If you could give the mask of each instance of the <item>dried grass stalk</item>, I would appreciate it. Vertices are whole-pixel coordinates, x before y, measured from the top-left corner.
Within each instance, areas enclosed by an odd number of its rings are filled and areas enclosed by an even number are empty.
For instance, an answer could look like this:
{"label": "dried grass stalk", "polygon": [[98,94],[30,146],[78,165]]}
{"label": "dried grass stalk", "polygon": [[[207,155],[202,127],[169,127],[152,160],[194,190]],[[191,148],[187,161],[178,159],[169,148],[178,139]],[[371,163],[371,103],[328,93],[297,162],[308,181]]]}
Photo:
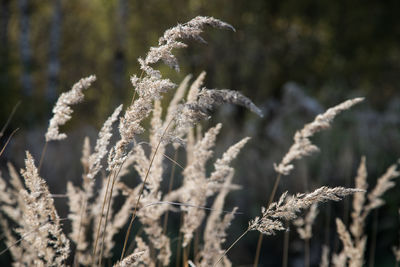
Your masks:
{"label": "dried grass stalk", "polygon": [[261,217],[257,217],[249,222],[248,230],[256,230],[267,235],[273,235],[277,231],[287,230],[284,221],[292,221],[298,217],[298,212],[307,208],[314,204],[328,200],[339,201],[345,196],[361,191],[357,189],[339,187],[331,188],[323,186],[308,194],[299,194],[292,196],[288,196],[286,191],[280,198],[278,202],[273,202],[266,208],[263,207],[261,211],[262,213]]}
{"label": "dried grass stalk", "polygon": [[[34,260],[34,265],[57,266],[64,266],[70,252],[69,247],[69,241],[62,231],[58,214],[54,206],[54,202],[52,198],[45,182],[39,175],[33,159],[29,152],[26,152],[26,158],[25,162],[26,168],[20,172],[24,178],[26,187],[30,191],[22,190],[20,191],[26,207],[23,212],[23,226],[17,230],[21,235],[25,235],[25,239],[31,246],[31,248],[37,256]],[[35,232],[35,234],[30,233]]]}
{"label": "dried grass stalk", "polygon": [[[181,192],[180,198],[181,202],[197,206],[205,206],[207,187],[206,173],[205,164],[213,154],[212,147],[215,145],[216,137],[223,125],[219,124],[217,126],[212,128],[206,133],[201,141],[197,143],[194,150],[196,153],[192,164],[187,166],[183,172],[184,178],[184,183],[180,192]],[[183,224],[180,230],[184,235],[183,247],[186,247],[193,237],[193,233],[199,226],[203,220],[205,215],[204,210],[191,207],[182,206],[182,210],[186,211]]]}

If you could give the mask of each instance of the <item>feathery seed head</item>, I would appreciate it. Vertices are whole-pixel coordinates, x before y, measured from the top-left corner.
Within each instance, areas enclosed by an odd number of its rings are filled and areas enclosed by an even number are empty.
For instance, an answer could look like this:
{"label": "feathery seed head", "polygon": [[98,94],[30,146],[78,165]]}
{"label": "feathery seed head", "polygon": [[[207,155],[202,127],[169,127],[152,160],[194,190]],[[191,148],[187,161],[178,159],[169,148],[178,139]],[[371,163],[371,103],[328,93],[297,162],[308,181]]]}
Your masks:
{"label": "feathery seed head", "polygon": [[269,235],[275,234],[276,231],[284,230],[283,222],[293,220],[297,218],[297,213],[301,210],[303,210],[309,207],[315,203],[324,202],[328,200],[338,201],[347,195],[362,191],[357,189],[339,187],[331,188],[323,186],[308,194],[299,194],[292,196],[287,196],[287,192],[281,196],[278,202],[274,202],[267,208],[262,208],[262,217],[257,217],[249,223],[249,230],[256,230],[264,234]]}
{"label": "feathery seed head", "polygon": [[319,151],[318,146],[313,145],[309,138],[319,131],[329,128],[334,118],[341,112],[350,108],[354,105],[364,100],[364,98],[353,98],[355,99],[348,100],[338,105],[328,109],[325,113],[319,115],[315,118],[313,122],[307,124],[300,130],[295,133],[294,138],[294,144],[292,145],[287,153],[279,164],[274,163],[274,167],[275,171],[283,175],[289,175],[291,171],[294,167],[292,163],[295,159],[300,159],[313,153]]}
{"label": "feathery seed head", "polygon": [[61,94],[57,101],[56,105],[53,109],[54,116],[50,121],[49,126],[47,132],[45,136],[47,142],[54,140],[59,140],[66,139],[67,135],[59,132],[59,126],[64,125],[67,121],[71,119],[71,115],[74,111],[69,106],[82,102],[84,97],[82,91],[89,88],[92,83],[96,80],[96,76],[92,75],[82,79],[72,87],[73,88],[69,91]]}

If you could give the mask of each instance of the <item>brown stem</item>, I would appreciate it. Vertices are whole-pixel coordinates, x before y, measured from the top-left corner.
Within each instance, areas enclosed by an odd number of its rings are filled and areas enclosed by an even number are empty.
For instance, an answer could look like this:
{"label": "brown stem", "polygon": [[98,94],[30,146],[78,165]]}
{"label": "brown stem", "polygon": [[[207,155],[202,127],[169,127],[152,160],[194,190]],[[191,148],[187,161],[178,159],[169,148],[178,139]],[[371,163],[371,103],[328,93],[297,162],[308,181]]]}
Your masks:
{"label": "brown stem", "polygon": [[200,240],[199,240],[200,238],[199,229],[196,229],[194,238],[193,243],[194,243],[193,248],[193,259],[196,259],[197,253],[198,255],[199,248],[199,244]]}
{"label": "brown stem", "polygon": [[218,260],[213,266],[213,267],[217,266],[217,265],[225,256],[234,246],[237,242],[247,234],[250,230],[248,227],[247,230],[242,233],[229,247],[230,248],[226,249],[222,255]]}
{"label": "brown stem", "polygon": [[[288,257],[289,239],[289,231],[285,231],[284,236],[283,252],[283,256],[282,267],[287,267],[288,263]],[[286,223],[286,228],[288,228],[288,223]]]}
{"label": "brown stem", "polygon": [[102,239],[100,257],[99,262],[99,266],[101,266],[101,264],[103,253],[104,243],[107,225],[108,225],[108,221],[110,208],[113,192],[113,189],[116,181],[124,164],[126,159],[124,161],[119,167],[118,171],[114,174],[111,187],[110,194],[109,194],[110,196],[108,200],[107,212],[106,213],[105,222],[103,230],[103,234]]}
{"label": "brown stem", "polygon": [[122,261],[123,258],[125,253],[127,243],[132,226],[133,222],[136,217],[137,212],[142,193],[143,193],[145,185],[147,181],[148,176],[156,154],[158,150],[164,136],[167,131],[173,120],[171,119],[168,124],[163,133],[159,141],[155,150],[152,157],[143,182],[139,194],[131,220],[125,237],[123,249],[122,251],[120,260]]}
{"label": "brown stem", "polygon": [[304,242],[305,242],[304,253],[304,259],[305,267],[310,267],[310,241],[309,239],[305,239]]}
{"label": "brown stem", "polygon": [[22,101],[18,101],[16,105],[13,108],[6,122],[0,132],[0,138],[2,137],[9,124],[17,109],[21,102]]}
{"label": "brown stem", "polygon": [[5,149],[10,141],[12,137],[19,129],[18,127],[17,129],[16,129],[11,133],[2,149],[0,152],[0,156],[2,155]]}
{"label": "brown stem", "polygon": [[40,173],[40,168],[41,170],[42,165],[45,155],[45,154],[47,150],[48,142],[46,141],[41,153],[41,155],[38,167],[38,173]]}
{"label": "brown stem", "polygon": [[254,260],[253,267],[257,267],[258,265],[260,254],[261,249],[262,245],[263,237],[262,233],[259,233],[257,244],[256,252]]}
{"label": "brown stem", "polygon": [[95,255],[98,241],[99,237],[102,220],[104,211],[104,209],[107,197],[108,191],[109,186],[111,178],[111,172],[107,180],[107,183],[105,195],[103,200],[100,219],[98,224],[97,229],[96,237],[93,250],[92,257],[92,266],[94,266],[95,259]]}
{"label": "brown stem", "polygon": [[[256,254],[254,260],[253,267],[257,267],[258,266],[261,249],[262,245],[263,237],[262,233],[259,233],[258,241],[257,243]],[[281,174],[279,173],[275,180],[274,184],[269,200],[267,207],[272,203],[274,198],[281,179]]]}
{"label": "brown stem", "polygon": [[189,242],[187,246],[184,248],[183,253],[183,265],[184,267],[188,267],[188,261],[190,249],[191,242]]}
{"label": "brown stem", "polygon": [[[182,233],[183,232],[179,231],[178,237],[177,248],[176,263],[176,267],[177,267],[181,266],[179,265],[181,257],[181,247]],[[181,227],[183,223],[183,213],[181,213],[180,216],[180,225],[179,229],[181,229]]]}
{"label": "brown stem", "polygon": [[109,196],[107,203],[107,209],[105,217],[105,221],[103,229],[101,246],[100,253],[99,262],[99,266],[101,266],[103,254],[104,243],[106,232],[106,226],[107,228],[109,214],[112,197],[114,185],[115,185],[116,177],[118,175],[114,175],[114,177],[113,177],[110,191]]}

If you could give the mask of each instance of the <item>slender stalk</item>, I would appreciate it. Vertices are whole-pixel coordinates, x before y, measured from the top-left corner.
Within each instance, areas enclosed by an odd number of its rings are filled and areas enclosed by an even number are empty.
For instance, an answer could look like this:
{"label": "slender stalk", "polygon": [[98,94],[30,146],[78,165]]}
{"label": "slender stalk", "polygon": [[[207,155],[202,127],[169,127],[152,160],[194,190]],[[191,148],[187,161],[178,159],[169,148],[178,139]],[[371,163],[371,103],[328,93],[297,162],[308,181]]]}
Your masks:
{"label": "slender stalk", "polygon": [[373,223],[371,237],[370,249],[369,256],[369,267],[373,267],[374,266],[375,258],[375,252],[377,235],[378,221],[378,210],[377,208],[374,212]]}
{"label": "slender stalk", "polygon": [[199,241],[200,243],[199,238],[200,238],[199,233],[199,229],[197,229],[195,233],[194,243],[193,248],[193,259],[196,259],[196,256],[199,250]]}
{"label": "slender stalk", "polygon": [[18,127],[17,129],[16,129],[11,133],[2,149],[0,152],[0,156],[2,155],[5,149],[10,141],[12,137],[19,129]]}
{"label": "slender stalk", "polygon": [[[282,267],[287,267],[288,265],[288,256],[289,240],[289,236],[290,232],[289,231],[285,231],[284,236],[283,252],[283,256]],[[288,225],[288,223],[287,222],[286,225],[286,229]]]}
{"label": "slender stalk", "polygon": [[17,109],[21,102],[22,101],[18,101],[16,105],[13,108],[6,122],[0,132],[0,138],[2,137],[9,124]]}
{"label": "slender stalk", "polygon": [[121,259],[121,262],[124,257],[125,252],[127,243],[132,226],[133,222],[136,217],[137,212],[139,203],[146,183],[147,181],[148,176],[156,154],[158,150],[164,136],[167,131],[173,120],[171,119],[168,124],[163,133],[159,141],[155,150],[152,157],[143,182],[139,194],[132,217],[125,237],[123,249],[122,251],[120,261]]}
{"label": "slender stalk", "polygon": [[254,260],[253,267],[257,267],[258,265],[260,254],[261,249],[262,245],[263,237],[262,233],[259,233],[257,244],[256,252]]}
{"label": "slender stalk", "polygon": [[239,240],[240,240],[250,231],[248,227],[247,230],[242,233],[229,247],[230,248],[226,249],[222,255],[218,260],[213,266],[213,267],[217,266],[217,265],[225,256],[236,244]]}
{"label": "slender stalk", "polygon": [[310,238],[309,240],[308,238],[304,240],[305,244],[303,245],[305,245],[304,250],[304,261],[305,267],[310,267]]}
{"label": "slender stalk", "polygon": [[[257,267],[259,262],[260,253],[262,245],[263,237],[262,233],[259,233],[259,234],[256,251],[256,255],[255,255],[253,267]],[[279,173],[276,178],[274,184],[269,200],[267,207],[272,203],[274,198],[281,179],[281,174]]]}
{"label": "slender stalk", "polygon": [[101,249],[99,262],[99,266],[101,266],[101,263],[103,254],[104,242],[106,230],[108,222],[110,208],[113,192],[113,190],[115,183],[124,163],[122,163],[119,167],[118,171],[117,171],[113,177],[112,183],[109,196],[107,209],[103,231],[102,241],[101,245]]}
{"label": "slender stalk", "polygon": [[[127,254],[131,254],[134,250],[135,244],[136,243],[132,242],[131,243],[127,249],[126,252]],[[142,226],[137,232],[135,236],[140,236],[143,231],[143,230]]]}
{"label": "slender stalk", "polygon": [[[183,232],[179,231],[178,238],[176,261],[176,267],[177,267],[181,266],[179,265],[181,257],[181,247],[182,233]],[[180,226],[179,228],[180,230],[183,223],[183,213],[181,213],[180,216]]]}
{"label": "slender stalk", "polygon": [[188,261],[189,255],[188,255],[190,251],[191,242],[189,242],[189,244],[184,248],[183,253],[183,265],[184,267],[188,267]]}
{"label": "slender stalk", "polygon": [[[108,217],[110,208],[110,204],[113,192],[113,188],[115,183],[116,178],[119,174],[126,159],[125,159],[123,163],[119,166],[119,168],[117,172],[112,172],[109,174],[106,191],[103,202],[100,220],[98,225],[96,237],[95,246],[93,252],[92,266],[94,263],[94,256],[97,246],[99,236],[100,232],[101,224],[103,216],[105,204],[107,199],[108,190],[111,178],[112,175],[113,177],[112,187],[111,190],[109,200],[107,207],[107,212],[103,235],[102,238],[102,245],[100,255],[99,264],[101,264],[101,260],[103,252],[103,247],[104,243],[105,233],[108,221]],[[132,101],[134,100],[135,96],[135,94],[132,99]]]}
{"label": "slender stalk", "polygon": [[48,142],[46,141],[41,153],[41,155],[38,167],[38,171],[39,173],[41,168],[45,155],[45,154],[47,150]]}
{"label": "slender stalk", "polygon": [[101,266],[103,253],[104,244],[105,234],[106,229],[108,221],[109,214],[111,201],[112,199],[113,190],[116,179],[115,176],[114,176],[112,180],[111,187],[108,200],[107,201],[107,209],[105,217],[105,221],[103,229],[102,239],[99,259],[99,265],[97,266]]}
{"label": "slender stalk", "polygon": [[92,266],[94,266],[96,249],[97,249],[97,245],[99,237],[102,220],[104,211],[104,209],[107,197],[109,187],[111,176],[111,174],[110,174],[107,180],[107,183],[105,195],[103,200],[100,219],[98,224],[97,229],[96,237],[93,250],[92,257]]}

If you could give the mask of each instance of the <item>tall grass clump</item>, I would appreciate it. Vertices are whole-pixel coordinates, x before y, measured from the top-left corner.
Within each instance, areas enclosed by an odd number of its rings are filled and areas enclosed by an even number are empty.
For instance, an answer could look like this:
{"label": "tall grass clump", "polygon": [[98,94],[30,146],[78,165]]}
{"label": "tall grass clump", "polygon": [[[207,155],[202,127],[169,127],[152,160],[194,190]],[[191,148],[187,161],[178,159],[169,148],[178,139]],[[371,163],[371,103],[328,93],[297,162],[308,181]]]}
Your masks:
{"label": "tall grass clump", "polygon": [[[15,266],[110,266],[169,266],[174,262],[183,266],[232,266],[228,252],[244,236],[252,230],[268,236],[287,230],[292,222],[308,248],[312,234],[312,226],[317,215],[319,205],[327,201],[341,201],[345,196],[353,195],[353,211],[350,232],[340,219],[336,219],[339,237],[343,244],[343,251],[332,255],[332,263],[336,266],[363,266],[366,238],[363,231],[366,218],[371,211],[384,204],[382,194],[394,185],[393,179],[399,175],[395,164],[380,178],[372,191],[367,192],[365,158],[361,163],[354,188],[320,186],[309,192],[290,194],[286,192],[274,200],[281,176],[287,176],[294,168],[294,161],[318,151],[318,147],[309,140],[314,134],[330,127],[334,118],[340,113],[361,102],[364,98],[354,98],[329,109],[296,133],[293,144],[280,163],[273,165],[277,174],[271,193],[259,216],[249,220],[248,226],[229,247],[224,244],[227,238],[227,230],[238,213],[238,207],[225,211],[225,200],[230,191],[242,189],[233,182],[235,170],[232,163],[250,140],[247,136],[231,145],[213,162],[213,170],[209,172],[207,167],[213,158],[217,138],[223,126],[219,123],[203,131],[200,125],[201,121],[209,119],[213,110],[224,104],[240,105],[262,118],[263,113],[249,98],[236,91],[225,89],[209,89],[203,86],[206,72],[202,72],[192,83],[190,74],[178,86],[154,67],[156,63],[162,62],[176,71],[180,70],[177,59],[173,53],[174,49],[186,48],[185,40],[189,39],[204,42],[201,34],[206,26],[235,31],[231,25],[211,17],[198,17],[167,30],[159,40],[158,45],[150,48],[145,57],[138,60],[142,73],[131,76],[132,98],[128,107],[117,106],[101,128],[95,141],[86,137],[82,142],[81,162],[83,170],[80,184],[67,183],[66,194],[69,210],[67,218],[60,218],[54,204],[53,196],[40,172],[40,167],[46,158],[46,148],[68,137],[59,128],[71,118],[73,111],[71,106],[83,101],[84,93],[97,78],[93,75],[82,79],[68,92],[61,94],[54,108],[48,129],[44,136],[45,144],[38,162],[27,150],[24,166],[19,173],[12,164],[8,165],[10,180],[0,179],[0,193],[1,210],[0,217],[6,248],[2,253],[10,253]],[[168,215],[172,212],[180,212],[181,220],[178,233],[172,234],[168,230]],[[329,266],[329,248],[325,245],[321,266]],[[172,101],[163,105],[163,96],[176,88]],[[63,224],[69,220],[71,227],[70,233],[64,233]],[[306,266],[310,265],[310,252],[307,248],[304,257]],[[176,187],[173,179],[178,172],[183,180]],[[254,259],[257,266],[261,250],[261,241]],[[163,190],[162,182],[167,177],[168,191]],[[132,186],[131,177],[139,177],[139,182]],[[178,236],[176,250],[171,239]],[[118,197],[123,199],[122,205],[115,205]],[[150,121],[148,130],[143,126],[146,119]],[[117,242],[115,237],[123,235],[123,241]],[[174,157],[167,155],[172,149]],[[394,248],[398,262],[398,249]],[[144,141],[144,132],[148,139]]]}

